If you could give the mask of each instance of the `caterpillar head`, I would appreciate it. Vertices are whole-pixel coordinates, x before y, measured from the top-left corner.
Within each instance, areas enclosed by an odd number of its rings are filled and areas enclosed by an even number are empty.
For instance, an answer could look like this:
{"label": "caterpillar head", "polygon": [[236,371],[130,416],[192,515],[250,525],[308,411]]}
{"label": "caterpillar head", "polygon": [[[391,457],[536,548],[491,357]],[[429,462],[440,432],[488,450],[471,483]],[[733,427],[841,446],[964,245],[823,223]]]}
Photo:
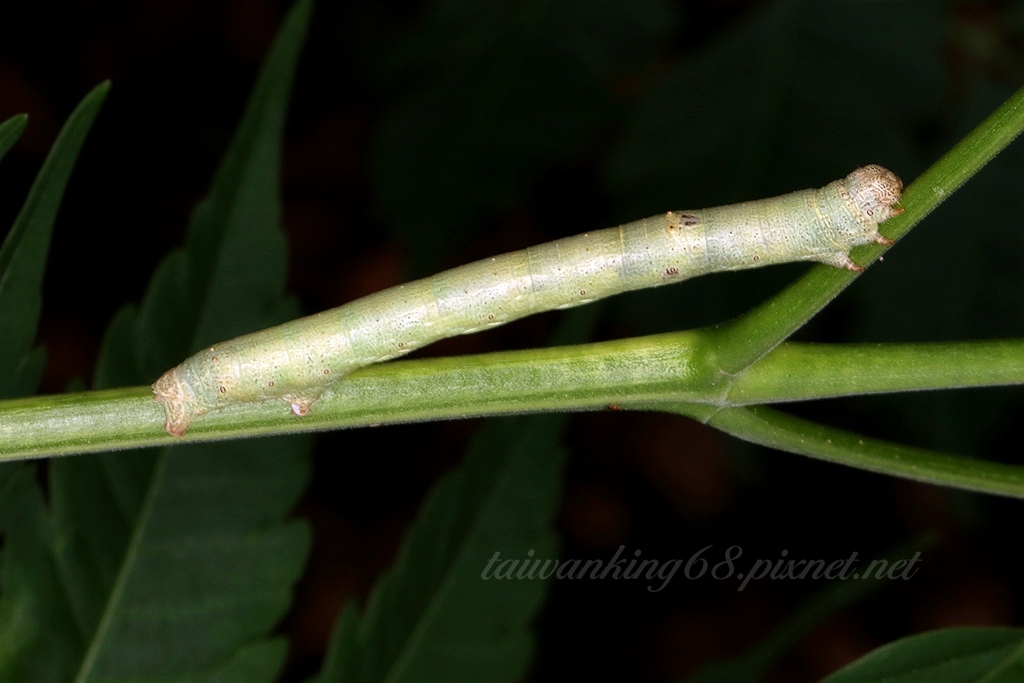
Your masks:
{"label": "caterpillar head", "polygon": [[163,374],[151,387],[155,395],[155,400],[163,405],[166,419],[165,430],[172,436],[182,436],[194,417],[206,411],[205,409],[196,410],[197,400],[189,384],[184,380],[177,366]]}
{"label": "caterpillar head", "polygon": [[876,224],[901,213],[903,209],[895,208],[901,197],[904,185],[900,178],[884,167],[877,165],[869,165],[855,170],[845,178],[845,188],[854,204],[861,213]]}

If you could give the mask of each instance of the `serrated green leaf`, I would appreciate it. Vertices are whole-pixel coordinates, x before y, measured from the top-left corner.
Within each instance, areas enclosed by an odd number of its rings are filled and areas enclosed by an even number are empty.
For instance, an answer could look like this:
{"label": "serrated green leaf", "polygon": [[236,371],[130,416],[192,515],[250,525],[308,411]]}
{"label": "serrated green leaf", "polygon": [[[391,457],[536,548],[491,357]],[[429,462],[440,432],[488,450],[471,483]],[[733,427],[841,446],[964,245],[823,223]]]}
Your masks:
{"label": "serrated green leaf", "polygon": [[[77,680],[143,680],[206,675],[223,667],[240,647],[277,647],[263,639],[290,605],[291,587],[301,573],[310,540],[305,524],[281,522],[303,489],[308,468],[304,455],[274,439],[265,447],[230,451],[216,445],[136,456],[110,455],[69,459],[51,468],[51,494],[59,569],[87,651],[77,665]],[[263,677],[243,680],[273,680],[274,671],[263,671]]]}
{"label": "serrated green leaf", "polygon": [[[58,681],[51,667],[72,662],[77,649],[74,627],[52,560],[53,539],[43,500],[33,479],[35,468],[22,464],[6,464],[0,468],[0,529],[3,533],[3,560],[0,582],[0,680]],[[105,82],[87,95],[68,119],[34,182],[24,204],[0,250],[0,397],[34,393],[41,376],[46,354],[41,348],[31,349],[41,308],[42,280],[55,218],[75,161],[110,86]],[[28,119],[20,115],[0,124],[0,158],[6,154],[22,133]]]}
{"label": "serrated green leaf", "polygon": [[[273,681],[284,661],[286,645],[267,636],[290,605],[292,588],[304,565],[310,540],[305,523],[285,520],[304,488],[309,468],[306,439],[265,439],[253,444],[211,444],[144,452],[72,458],[50,464],[49,510],[29,476],[23,500],[7,517],[30,517],[37,529],[22,552],[4,557],[5,592],[0,601],[0,614],[17,620],[18,629],[0,629],[0,656],[20,674],[8,680],[99,681]],[[274,324],[295,310],[283,291],[284,241],[279,228],[279,160],[284,118],[293,75],[311,11],[311,1],[303,0],[291,11],[269,55],[234,140],[206,200],[193,217],[186,251],[173,253],[156,272],[140,311],[125,308],[113,321],[104,342],[96,382],[99,387],[153,381],[155,374],[180,361],[201,339]],[[254,283],[264,273],[272,274],[262,287]],[[9,524],[5,548],[16,538]]]}
{"label": "serrated green leaf", "polygon": [[[14,397],[16,387],[22,389],[31,376],[31,370],[18,371],[23,362],[39,362],[25,360],[35,335],[42,304],[42,281],[54,223],[68,181],[82,146],[109,89],[109,83],[103,83],[92,90],[82,101],[68,119],[40,170],[18,215],[0,250],[0,397]],[[26,124],[26,117],[14,117],[0,126],[0,158],[14,144]]]}
{"label": "serrated green leaf", "polygon": [[3,531],[3,558],[0,576],[0,680],[63,683],[69,680],[67,672],[72,671],[82,652],[78,630],[54,560],[55,539],[51,527],[51,521],[39,488],[34,480],[35,468],[18,462],[0,468],[0,527]]}
{"label": "serrated green leaf", "polygon": [[[394,566],[378,581],[360,624],[356,656],[328,653],[329,660],[344,659],[348,666],[335,665],[318,683],[398,681],[516,681],[522,678],[531,659],[533,640],[528,628],[547,590],[542,579],[505,580],[483,575],[492,560],[554,560],[557,556],[557,539],[551,527],[557,506],[564,455],[555,445],[565,420],[557,415],[488,422],[463,465],[434,485],[405,539]],[[347,639],[335,639],[340,646],[348,645]]]}
{"label": "serrated green leaf", "polygon": [[1019,674],[1021,657],[1024,650],[1024,629],[1012,628],[951,628],[912,636],[889,643],[824,679],[820,683],[931,683],[938,681],[945,683],[973,683],[1021,680],[1018,678],[1002,678],[1007,666],[1016,666],[1014,673]]}
{"label": "serrated green leaf", "polygon": [[[489,567],[505,561],[557,561],[557,539],[551,525],[559,503],[564,455],[557,445],[566,418],[550,415],[489,421],[473,441],[463,465],[435,484],[407,534],[394,566],[377,583],[361,621],[353,607],[347,606],[338,620],[322,670],[315,683],[345,683],[381,681],[519,681],[529,665],[533,639],[528,627],[546,592],[546,581],[540,578],[502,579],[485,573]],[[573,310],[553,336],[556,343],[578,343],[592,334],[600,307]]]}
{"label": "serrated green leaf", "polygon": [[[114,557],[117,565],[105,571],[96,564],[80,574],[98,584],[77,593],[83,597],[100,590],[102,604],[78,603],[82,619],[99,619],[80,680],[126,675],[136,680],[189,672],[204,679],[226,665],[237,648],[246,647],[256,659],[272,656],[281,646],[265,637],[290,604],[291,588],[302,570],[310,541],[306,525],[282,522],[304,487],[308,472],[308,439],[266,439],[254,443],[213,444],[161,450],[154,458],[151,471],[140,458],[115,455],[75,460],[55,478],[55,509],[71,535],[83,544],[79,557]],[[277,323],[295,314],[295,304],[284,295],[285,247],[280,227],[279,158],[288,95],[312,4],[301,1],[288,17],[262,71],[243,119],[207,196],[193,214],[185,251],[173,253],[156,271],[140,313],[120,318],[120,334],[109,334],[97,382],[104,383],[118,374],[116,356],[132,348],[135,362],[120,364],[125,373],[118,378],[147,381],[204,343]],[[91,478],[120,483],[107,512],[93,501],[88,523],[70,513],[84,503],[74,501],[75,483]],[[91,530],[119,523],[134,547],[114,548]],[[276,666],[262,668],[254,676],[222,680],[272,680],[283,659],[275,656]]]}

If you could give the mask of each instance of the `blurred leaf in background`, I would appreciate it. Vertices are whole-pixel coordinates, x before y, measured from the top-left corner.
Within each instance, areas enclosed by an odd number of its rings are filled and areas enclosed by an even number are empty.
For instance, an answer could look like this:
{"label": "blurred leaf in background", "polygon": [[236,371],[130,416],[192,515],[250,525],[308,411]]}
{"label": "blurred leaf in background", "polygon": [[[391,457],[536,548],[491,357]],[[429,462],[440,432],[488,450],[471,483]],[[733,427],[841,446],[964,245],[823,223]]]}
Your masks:
{"label": "blurred leaf in background", "polygon": [[473,0],[443,0],[430,5],[420,23],[411,29],[392,55],[391,65],[407,84],[379,128],[373,151],[375,189],[380,207],[389,220],[394,236],[411,250],[415,274],[428,275],[465,236],[473,222],[515,206],[523,190],[554,165],[568,163],[588,152],[600,127],[610,123],[615,113],[614,79],[646,65],[659,51],[677,23],[677,10],[667,0],[646,0],[624,3],[613,0],[588,0],[480,3]]}

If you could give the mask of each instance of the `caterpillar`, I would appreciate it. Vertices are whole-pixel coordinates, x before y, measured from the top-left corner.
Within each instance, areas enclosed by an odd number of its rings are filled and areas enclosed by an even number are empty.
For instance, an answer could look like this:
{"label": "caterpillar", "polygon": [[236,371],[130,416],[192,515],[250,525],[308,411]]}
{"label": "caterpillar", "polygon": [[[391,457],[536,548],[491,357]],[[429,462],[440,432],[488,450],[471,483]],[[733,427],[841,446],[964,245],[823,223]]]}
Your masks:
{"label": "caterpillar", "polygon": [[232,404],[279,398],[289,403],[295,415],[306,415],[325,389],[359,367],[392,359],[448,336],[473,333],[542,311],[573,307],[626,291],[669,284],[712,272],[737,270],[793,261],[815,261],[854,271],[863,270],[848,257],[852,247],[870,243],[893,244],[878,232],[878,225],[898,213],[903,184],[895,173],[871,164],[819,189],[804,190],[768,199],[694,211],[674,211],[622,225],[562,239],[478,261],[358,299],[343,306],[210,346],[163,374],[152,386],[156,399],[165,408],[167,433],[181,437],[195,417]]}

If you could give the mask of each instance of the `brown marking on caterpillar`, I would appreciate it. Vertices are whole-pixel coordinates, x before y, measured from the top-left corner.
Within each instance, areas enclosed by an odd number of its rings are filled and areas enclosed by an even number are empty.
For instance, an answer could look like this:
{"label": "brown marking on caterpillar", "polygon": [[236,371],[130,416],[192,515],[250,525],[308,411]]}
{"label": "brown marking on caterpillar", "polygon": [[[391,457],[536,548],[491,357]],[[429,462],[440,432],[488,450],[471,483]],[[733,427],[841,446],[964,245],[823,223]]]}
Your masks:
{"label": "brown marking on caterpillar", "polygon": [[319,399],[319,395],[310,397],[306,396],[302,397],[293,395],[287,395],[282,398],[290,404],[292,412],[297,416],[302,417],[308,414],[312,405]]}
{"label": "brown marking on caterpillar", "polygon": [[675,236],[681,231],[681,225],[678,219],[676,212],[668,211],[664,217],[666,222],[665,229],[668,234]]}
{"label": "brown marking on caterpillar", "polygon": [[175,367],[163,374],[152,386],[155,396],[155,400],[163,406],[165,413],[165,431],[173,436],[179,437],[183,436],[192,419],[192,404],[195,398],[186,393],[187,384],[183,381],[179,368]]}

